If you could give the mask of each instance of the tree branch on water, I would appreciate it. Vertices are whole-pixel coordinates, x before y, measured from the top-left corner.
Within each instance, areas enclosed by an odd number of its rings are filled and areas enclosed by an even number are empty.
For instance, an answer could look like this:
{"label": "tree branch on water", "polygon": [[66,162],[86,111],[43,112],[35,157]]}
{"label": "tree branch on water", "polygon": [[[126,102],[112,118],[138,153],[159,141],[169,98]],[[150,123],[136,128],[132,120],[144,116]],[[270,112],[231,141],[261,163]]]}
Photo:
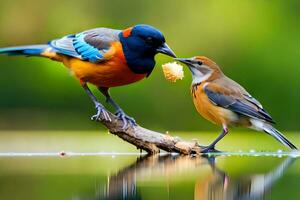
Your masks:
{"label": "tree branch on water", "polygon": [[118,117],[109,112],[110,118],[113,120],[110,122],[106,121],[102,118],[98,121],[101,123],[108,129],[110,133],[116,135],[122,139],[134,145],[139,149],[145,150],[149,154],[156,154],[163,150],[169,152],[175,152],[186,155],[191,154],[201,154],[201,148],[196,141],[192,141],[194,142],[185,141],[177,137],[172,136],[168,134],[165,134],[146,129],[138,125],[134,128],[130,127],[125,130],[122,129],[123,123]]}

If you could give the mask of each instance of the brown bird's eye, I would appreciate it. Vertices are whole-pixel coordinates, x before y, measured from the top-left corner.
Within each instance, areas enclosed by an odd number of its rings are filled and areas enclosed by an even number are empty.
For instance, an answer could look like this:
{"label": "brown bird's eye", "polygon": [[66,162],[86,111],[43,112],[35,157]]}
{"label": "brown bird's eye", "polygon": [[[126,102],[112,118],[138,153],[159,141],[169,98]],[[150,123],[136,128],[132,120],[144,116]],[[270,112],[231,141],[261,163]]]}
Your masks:
{"label": "brown bird's eye", "polygon": [[204,64],[200,61],[197,61],[198,66],[199,65],[200,65]]}

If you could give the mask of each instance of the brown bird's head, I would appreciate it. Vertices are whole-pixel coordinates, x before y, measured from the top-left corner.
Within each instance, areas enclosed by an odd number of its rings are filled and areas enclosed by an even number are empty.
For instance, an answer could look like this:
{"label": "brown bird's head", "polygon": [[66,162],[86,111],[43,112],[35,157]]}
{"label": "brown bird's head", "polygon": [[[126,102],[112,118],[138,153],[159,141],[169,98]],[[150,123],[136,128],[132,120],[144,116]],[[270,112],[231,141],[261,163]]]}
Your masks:
{"label": "brown bird's head", "polygon": [[188,58],[176,58],[174,59],[185,64],[188,66],[192,74],[193,80],[192,84],[198,84],[204,81],[211,80],[213,80],[220,77],[223,74],[219,67],[215,62],[208,58],[204,56],[194,56],[196,57]]}

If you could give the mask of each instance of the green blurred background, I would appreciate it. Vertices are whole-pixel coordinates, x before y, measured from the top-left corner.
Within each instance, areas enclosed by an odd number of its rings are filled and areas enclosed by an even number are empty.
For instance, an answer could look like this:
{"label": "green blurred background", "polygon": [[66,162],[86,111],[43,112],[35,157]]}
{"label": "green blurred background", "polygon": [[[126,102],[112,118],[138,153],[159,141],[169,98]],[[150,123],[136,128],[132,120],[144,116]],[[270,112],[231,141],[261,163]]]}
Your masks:
{"label": "green blurred background", "polygon": [[[109,27],[121,29],[140,23],[150,24],[158,28],[165,34],[168,43],[179,57],[188,57],[196,55],[205,55],[216,61],[228,76],[240,83],[264,105],[278,123],[278,128],[285,130],[299,130],[300,126],[299,120],[300,112],[298,105],[300,101],[300,68],[299,64],[300,48],[300,2],[295,0],[286,1],[282,0],[267,1],[251,0],[206,1],[194,0],[187,1],[173,0],[166,1],[156,0],[133,0],[129,1],[119,0],[104,0],[68,1],[54,0],[50,1],[42,0],[2,0],[0,8],[0,47],[6,46],[43,43],[49,40],[80,31],[97,27]],[[89,117],[95,112],[94,107],[75,79],[71,77],[68,71],[62,64],[39,58],[12,57],[0,56],[0,83],[1,87],[0,110],[0,129],[29,129],[78,130],[99,129],[99,125],[90,121]],[[160,65],[172,59],[162,55],[157,55],[157,65],[151,77],[135,84],[112,89],[111,93],[128,114],[135,117],[140,124],[153,129],[164,130],[197,130],[220,129],[203,119],[196,112],[192,103],[189,89],[191,80],[189,72],[185,69],[185,79],[174,84],[165,81]]]}
{"label": "green blurred background", "polygon": [[[205,55],[216,61],[227,75],[243,85],[249,92],[261,102],[274,118],[280,130],[289,131],[287,137],[299,147],[300,113],[298,106],[300,99],[300,65],[298,61],[300,54],[300,2],[296,0],[285,1],[247,0],[217,0],[213,1],[191,0],[187,1],[173,0],[164,1],[160,0],[74,0],[70,1],[54,0],[0,0],[0,47],[29,44],[47,43],[49,40],[96,27],[108,27],[121,29],[141,23],[150,24],[160,29],[165,34],[168,43],[179,57],[190,57],[196,55]],[[136,161],[136,156],[52,157],[2,157],[7,152],[23,153],[28,152],[139,152],[135,147],[98,129],[105,130],[102,126],[89,120],[90,116],[95,113],[94,106],[77,81],[62,64],[39,58],[32,58],[0,56],[0,150],[3,154],[0,158],[0,199],[73,199],[77,197],[93,197],[105,188],[107,181],[116,174],[120,174]],[[139,124],[152,129],[164,131],[169,130],[173,134],[189,140],[200,137],[200,144],[209,144],[217,135],[220,128],[201,118],[196,111],[192,103],[190,92],[191,75],[185,68],[185,78],[175,84],[165,81],[160,65],[173,60],[165,55],[157,55],[157,66],[149,78],[134,84],[112,89],[111,94],[130,116],[134,116]],[[169,176],[167,168],[162,167],[160,176],[149,179],[137,176],[137,190],[143,199],[167,199],[166,194],[173,199],[193,198],[196,180],[204,180],[209,166],[203,163],[193,170],[184,162],[177,166],[173,176]],[[240,177],[269,173],[280,164],[279,158],[219,157],[216,165],[230,176],[229,185],[235,184]],[[234,129],[234,133],[222,140],[217,148],[221,150],[230,151],[256,149],[260,151],[274,151],[285,147],[265,134],[254,134]],[[288,193],[290,199],[298,199],[299,193],[295,186],[299,184],[299,159],[274,187],[269,199],[284,199]],[[146,167],[142,174],[150,174]],[[93,88],[103,102],[103,97]],[[127,177],[123,181],[132,180]]]}

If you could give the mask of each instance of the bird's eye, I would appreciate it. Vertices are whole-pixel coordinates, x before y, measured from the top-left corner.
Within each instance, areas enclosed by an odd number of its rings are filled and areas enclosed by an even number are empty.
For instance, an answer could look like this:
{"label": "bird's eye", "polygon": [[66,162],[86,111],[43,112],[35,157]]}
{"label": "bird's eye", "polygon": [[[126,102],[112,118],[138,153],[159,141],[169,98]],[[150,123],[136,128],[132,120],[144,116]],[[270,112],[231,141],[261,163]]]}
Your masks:
{"label": "bird's eye", "polygon": [[202,61],[197,61],[195,62],[199,65],[202,65],[203,64]]}
{"label": "bird's eye", "polygon": [[148,37],[147,36],[146,41],[148,44],[152,44],[153,42],[153,38],[152,37]]}

